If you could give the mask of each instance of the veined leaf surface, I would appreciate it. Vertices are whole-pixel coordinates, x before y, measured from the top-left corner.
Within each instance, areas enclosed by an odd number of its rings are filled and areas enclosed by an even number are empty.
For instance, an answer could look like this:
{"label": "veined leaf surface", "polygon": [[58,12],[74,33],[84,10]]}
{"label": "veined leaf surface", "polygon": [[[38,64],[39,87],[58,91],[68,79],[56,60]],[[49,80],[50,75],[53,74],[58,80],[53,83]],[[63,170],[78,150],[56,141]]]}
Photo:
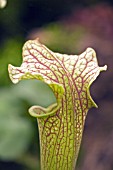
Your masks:
{"label": "veined leaf surface", "polygon": [[57,102],[58,103],[54,103],[46,108],[39,106],[32,106],[29,110],[30,114],[38,118],[38,123],[40,135],[41,155],[41,166],[42,170],[71,170],[75,168],[83,132],[85,120],[88,110],[92,107],[97,107],[90,95],[89,88],[92,83],[97,77],[101,71],[106,70],[107,66],[99,67],[98,64],[95,51],[91,48],[87,48],[86,51],[79,55],[71,55],[61,54],[53,52],[43,45],[37,40],[30,40],[26,42],[23,48],[23,62],[21,67],[15,67],[9,64],[9,74],[11,79],[13,83],[17,83],[21,80],[26,79],[36,79],[41,80],[48,84],[54,92]]}

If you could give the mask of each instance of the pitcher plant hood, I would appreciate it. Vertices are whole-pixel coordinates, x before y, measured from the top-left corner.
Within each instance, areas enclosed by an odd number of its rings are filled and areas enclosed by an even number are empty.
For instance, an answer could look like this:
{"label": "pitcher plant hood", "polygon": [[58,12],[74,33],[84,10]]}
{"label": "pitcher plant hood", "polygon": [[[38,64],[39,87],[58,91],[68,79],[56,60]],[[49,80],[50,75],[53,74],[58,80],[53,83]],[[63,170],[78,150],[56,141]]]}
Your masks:
{"label": "pitcher plant hood", "polygon": [[35,79],[43,81],[48,84],[54,93],[56,98],[56,102],[45,108],[41,106],[32,106],[29,110],[30,114],[38,119],[38,123],[40,136],[41,154],[41,166],[42,170],[71,170],[75,168],[76,161],[77,159],[83,132],[85,120],[88,110],[92,107],[97,107],[96,103],[95,103],[90,95],[89,88],[93,81],[96,79],[100,72],[106,70],[108,66],[100,67],[99,68],[98,64],[95,51],[91,48],[87,48],[86,51],[79,55],[73,55],[61,54],[53,52],[47,48],[47,47],[40,43],[38,39],[30,40],[26,42],[23,48],[23,64],[19,67],[15,67],[10,64],[8,68],[9,72],[9,75],[13,83],[17,83],[21,80],[28,79]]}

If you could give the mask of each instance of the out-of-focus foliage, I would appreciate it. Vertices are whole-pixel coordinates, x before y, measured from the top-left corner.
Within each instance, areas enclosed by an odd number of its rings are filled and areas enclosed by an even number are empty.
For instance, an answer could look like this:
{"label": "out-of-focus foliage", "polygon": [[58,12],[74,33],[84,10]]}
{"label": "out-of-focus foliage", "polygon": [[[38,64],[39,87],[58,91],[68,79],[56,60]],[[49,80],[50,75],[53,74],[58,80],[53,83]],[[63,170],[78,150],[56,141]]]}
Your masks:
{"label": "out-of-focus foliage", "polygon": [[59,23],[53,23],[43,28],[37,30],[33,30],[29,36],[28,35],[29,39],[36,39],[34,38],[39,37],[40,41],[47,45],[49,47],[53,49],[51,50],[58,51],[64,53],[71,53],[75,54],[77,51],[77,43],[78,43],[80,38],[85,34],[85,30],[82,26],[78,25],[75,29],[71,30],[71,29],[68,25],[68,27],[63,24],[58,22]]}
{"label": "out-of-focus foliage", "polygon": [[[29,155],[28,149],[29,149],[32,138],[35,134],[35,131],[33,127],[32,122],[30,119],[30,117],[27,112],[28,108],[32,105],[38,104],[46,107],[54,101],[56,100],[54,95],[51,90],[46,84],[39,81],[33,81],[28,80],[30,81],[25,81],[20,83],[16,86],[1,88],[0,91],[0,142],[0,159],[11,160],[15,160],[19,158],[24,154],[25,154],[25,156],[27,151]],[[36,138],[38,138],[37,135]]]}
{"label": "out-of-focus foliage", "polygon": [[20,57],[21,55],[22,41],[18,38],[16,39],[9,39],[3,43],[1,47],[0,48],[0,85],[2,86],[6,85],[11,84],[9,78],[7,69],[8,65],[10,62],[15,64],[16,65],[21,63],[22,58]]}
{"label": "out-of-focus foliage", "polygon": [[23,117],[22,116],[23,111],[22,106],[22,101],[19,100],[19,96],[18,95],[13,89],[14,88],[4,88],[0,89],[0,104],[1,102],[0,109],[0,158],[2,159],[11,160],[16,159],[22,155],[28,148],[28,145],[29,147],[31,141],[33,128],[32,127],[31,123],[27,118]]}
{"label": "out-of-focus foliage", "polygon": [[43,25],[47,24],[48,22],[52,22],[57,20],[62,16],[66,14],[67,15],[72,9],[73,8],[76,1],[72,0],[56,0],[58,1],[54,0],[25,0],[21,2],[22,1],[17,0],[11,1],[13,0],[9,0],[7,1],[7,5],[5,8],[1,9],[0,10],[0,32],[2,32],[0,42],[5,40],[4,39],[4,38],[11,37],[19,36],[23,36],[27,35],[32,28],[40,27]]}
{"label": "out-of-focus foliage", "polygon": [[[94,6],[83,8],[73,10],[72,14],[70,16],[62,18],[63,19],[59,22],[54,23],[42,28],[42,29],[33,30],[29,36],[29,38],[34,38],[39,37],[42,42],[51,47],[56,50],[59,49],[63,52],[75,53],[75,50],[80,51],[89,46],[91,46],[105,55],[111,55],[113,50],[112,45],[113,41],[112,37],[113,33],[113,8],[106,4],[99,4]],[[102,47],[104,46],[105,48]]]}

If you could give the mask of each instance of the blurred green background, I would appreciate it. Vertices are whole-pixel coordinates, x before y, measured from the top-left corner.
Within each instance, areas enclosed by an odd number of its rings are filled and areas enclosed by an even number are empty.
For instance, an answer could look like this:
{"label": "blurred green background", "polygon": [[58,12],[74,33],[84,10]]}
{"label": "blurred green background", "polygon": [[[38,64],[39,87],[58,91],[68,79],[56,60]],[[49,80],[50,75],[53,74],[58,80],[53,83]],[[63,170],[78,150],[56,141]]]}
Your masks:
{"label": "blurred green background", "polygon": [[42,104],[41,101],[45,101],[45,107],[55,99],[54,96],[45,84],[44,84],[39,81],[22,81],[17,85],[13,85],[9,78],[7,68],[9,63],[16,66],[20,66],[22,59],[22,47],[25,41],[39,37],[40,41],[49,47],[51,50],[63,53],[72,54],[79,54],[85,50],[88,46],[92,47],[96,50],[99,63],[100,66],[107,64],[108,68],[107,72],[101,74],[97,80],[91,87],[91,95],[99,106],[99,108],[90,110],[86,121],[82,144],[76,170],[113,170],[113,93],[113,6],[112,1],[86,0],[83,1],[73,0],[9,0],[4,8],[0,8],[0,170],[40,170],[40,154],[38,132],[36,119],[32,118],[28,113],[28,108],[33,105],[37,104]]}

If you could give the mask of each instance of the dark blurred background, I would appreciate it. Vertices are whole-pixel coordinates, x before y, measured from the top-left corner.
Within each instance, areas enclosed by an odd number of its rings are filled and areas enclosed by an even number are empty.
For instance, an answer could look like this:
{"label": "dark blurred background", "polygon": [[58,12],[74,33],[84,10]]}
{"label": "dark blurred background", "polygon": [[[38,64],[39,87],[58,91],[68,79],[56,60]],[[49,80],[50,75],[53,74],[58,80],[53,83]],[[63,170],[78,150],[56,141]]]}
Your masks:
{"label": "dark blurred background", "polygon": [[[0,170],[40,170],[39,160],[40,155],[38,134],[37,127],[37,123],[35,119],[30,117],[28,113],[28,108],[32,105],[37,104],[40,100],[44,100],[44,89],[46,92],[46,87],[42,90],[39,85],[37,89],[37,81],[25,81],[21,82],[17,85],[13,85],[8,76],[7,67],[9,63],[10,63],[16,66],[20,66],[22,58],[22,47],[25,41],[39,37],[41,42],[48,46],[51,50],[63,53],[72,54],[79,54],[85,50],[88,46],[92,47],[96,50],[99,66],[108,65],[108,70],[104,73],[101,74],[91,87],[90,91],[93,98],[95,100],[99,107],[98,109],[91,109],[88,113],[83,136],[82,143],[76,170],[113,170],[113,6],[112,1],[86,0],[82,1],[76,0],[19,0],[9,0],[3,9],[1,3],[6,0],[0,0],[0,80]],[[42,95],[42,97],[38,98]]]}

